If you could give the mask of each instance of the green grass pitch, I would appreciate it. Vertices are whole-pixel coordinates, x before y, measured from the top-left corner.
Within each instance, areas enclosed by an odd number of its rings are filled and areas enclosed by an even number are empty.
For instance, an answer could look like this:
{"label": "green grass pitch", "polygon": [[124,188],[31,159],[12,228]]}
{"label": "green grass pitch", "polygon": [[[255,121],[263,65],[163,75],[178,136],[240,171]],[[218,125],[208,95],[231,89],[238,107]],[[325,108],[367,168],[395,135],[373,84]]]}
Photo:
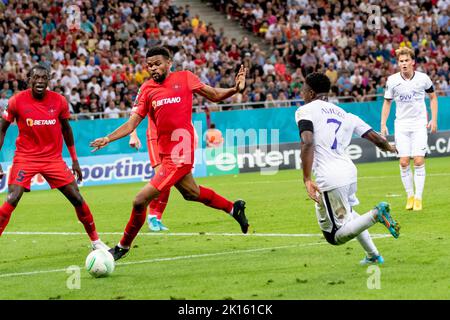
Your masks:
{"label": "green grass pitch", "polygon": [[[1,237],[0,276],[0,299],[268,299],[450,299],[449,229],[450,225],[450,173],[449,158],[427,159],[427,174],[424,196],[424,209],[421,213],[404,211],[405,199],[397,162],[384,162],[358,165],[358,197],[361,203],[355,210],[363,214],[383,199],[390,202],[393,214],[402,226],[400,238],[380,237],[374,240],[386,262],[378,270],[360,266],[359,261],[364,255],[361,246],[355,240],[338,247],[327,244],[321,235],[315,217],[312,201],[308,199],[298,170],[281,171],[275,175],[248,174],[197,179],[199,183],[211,187],[219,193],[231,199],[244,198],[247,203],[247,215],[251,225],[248,237],[240,235],[239,225],[227,215],[198,203],[184,201],[177,191],[173,190],[163,219],[171,233],[151,234],[145,224],[128,256],[119,261],[113,274],[108,278],[93,279],[84,268],[84,261],[89,251],[89,241],[71,206],[58,191],[42,191],[25,194],[13,215],[5,234]],[[117,243],[129,217],[133,198],[143,184],[120,185],[82,188],[82,194],[90,206],[102,239],[111,246]],[[372,235],[388,235],[387,231],[380,223],[369,229]],[[65,272],[72,265],[81,266],[79,283],[75,280],[78,273]]]}

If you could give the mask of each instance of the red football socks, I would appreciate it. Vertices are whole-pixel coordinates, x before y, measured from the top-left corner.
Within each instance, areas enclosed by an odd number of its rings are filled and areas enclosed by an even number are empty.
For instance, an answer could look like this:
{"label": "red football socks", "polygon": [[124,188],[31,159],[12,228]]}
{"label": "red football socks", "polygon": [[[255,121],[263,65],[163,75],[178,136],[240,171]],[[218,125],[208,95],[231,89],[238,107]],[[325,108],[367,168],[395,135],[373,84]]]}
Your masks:
{"label": "red football socks", "polygon": [[96,231],[94,220],[90,210],[89,207],[85,201],[83,201],[82,205],[77,207],[75,207],[76,213],[79,220],[84,226],[85,229],[91,241],[95,241],[99,239],[98,235]]}
{"label": "red football socks", "polygon": [[201,186],[199,186],[200,190],[200,194],[199,196],[195,201],[201,202],[207,206],[217,209],[221,209],[227,213],[231,212],[233,208],[233,203],[216,193],[211,189]]}
{"label": "red football socks", "polygon": [[149,214],[157,217],[158,220],[160,220],[167,205],[169,196],[170,194],[170,189],[161,192],[157,198],[151,201],[149,205],[149,210],[150,208]]}
{"label": "red football socks", "polygon": [[146,206],[145,208],[141,210],[136,210],[134,207],[132,210],[131,216],[127,225],[125,229],[124,234],[121,240],[120,241],[120,245],[125,248],[130,248],[131,244],[135,238],[145,222],[146,218]]}
{"label": "red football socks", "polygon": [[12,212],[14,211],[15,207],[10,204],[11,203],[5,202],[4,203],[0,208],[0,237],[1,235],[9,222]]}

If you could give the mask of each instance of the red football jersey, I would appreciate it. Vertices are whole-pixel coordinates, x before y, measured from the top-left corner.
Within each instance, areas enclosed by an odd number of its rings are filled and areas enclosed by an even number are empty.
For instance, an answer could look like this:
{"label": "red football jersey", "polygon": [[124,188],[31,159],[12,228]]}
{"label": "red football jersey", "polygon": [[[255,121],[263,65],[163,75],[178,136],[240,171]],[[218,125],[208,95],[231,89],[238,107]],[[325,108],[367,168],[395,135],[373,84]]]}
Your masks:
{"label": "red football jersey", "polygon": [[[170,155],[173,151],[181,155],[187,146],[183,144],[189,142],[190,151],[194,153],[194,129],[192,123],[192,103],[193,93],[204,86],[197,76],[189,71],[179,71],[177,72],[169,73],[166,79],[160,84],[151,79],[145,82],[141,87],[135,102],[134,111],[141,117],[149,116],[149,121],[153,121],[156,127],[159,152],[163,155]],[[151,127],[149,132],[152,134]]]}
{"label": "red football jersey", "polygon": [[15,162],[26,161],[42,162],[62,159],[62,153],[63,137],[61,127],[60,119],[66,119],[70,118],[70,114],[67,102],[65,97],[53,91],[46,90],[43,100],[37,100],[32,97],[31,88],[20,92],[9,99],[7,108],[3,114],[3,118],[9,122],[17,122],[19,133],[16,143],[16,149],[14,159]]}
{"label": "red football jersey", "polygon": [[148,118],[148,126],[146,134],[147,136],[147,140],[149,141],[153,140],[157,140],[157,130],[156,125],[152,119],[150,118]]}

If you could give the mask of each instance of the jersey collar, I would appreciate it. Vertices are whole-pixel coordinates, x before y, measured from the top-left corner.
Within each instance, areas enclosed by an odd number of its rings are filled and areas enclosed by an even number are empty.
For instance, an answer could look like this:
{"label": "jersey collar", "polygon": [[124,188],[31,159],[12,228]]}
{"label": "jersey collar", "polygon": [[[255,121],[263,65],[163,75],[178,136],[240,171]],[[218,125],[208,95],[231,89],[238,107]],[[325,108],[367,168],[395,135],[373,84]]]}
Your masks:
{"label": "jersey collar", "polygon": [[415,71],[413,71],[413,75],[409,80],[404,78],[401,72],[400,71],[400,76],[401,76],[403,80],[407,81],[411,81],[414,77],[415,75]]}

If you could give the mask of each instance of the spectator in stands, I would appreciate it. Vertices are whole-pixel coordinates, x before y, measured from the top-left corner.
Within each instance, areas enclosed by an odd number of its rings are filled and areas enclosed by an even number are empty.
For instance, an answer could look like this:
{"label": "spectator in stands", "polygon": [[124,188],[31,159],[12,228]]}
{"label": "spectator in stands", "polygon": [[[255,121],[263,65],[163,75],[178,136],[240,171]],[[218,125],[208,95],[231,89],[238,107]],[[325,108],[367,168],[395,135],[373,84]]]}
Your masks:
{"label": "spectator in stands", "polygon": [[307,48],[305,54],[302,56],[301,61],[301,66],[303,70],[304,75],[305,74],[310,73],[305,70],[313,70],[315,69],[318,62],[317,58],[316,57],[312,52],[311,47]]}
{"label": "spectator in stands", "polygon": [[70,94],[68,98],[68,101],[71,106],[71,107],[75,114],[76,113],[80,112],[81,104],[81,100],[80,95],[76,89],[77,88],[73,88],[70,92]]}
{"label": "spectator in stands", "polygon": [[275,72],[275,68],[274,66],[271,62],[269,58],[268,58],[263,66],[264,77],[265,76],[276,73]]}
{"label": "spectator in stands", "polygon": [[91,120],[95,117],[88,115],[89,111],[87,107],[88,106],[82,105],[80,108],[79,113],[80,114],[76,116],[77,121],[78,120]]}
{"label": "spectator in stands", "polygon": [[337,97],[336,90],[330,90],[330,92],[328,96],[328,102],[330,103],[337,104],[339,103],[339,99]]}
{"label": "spectator in stands", "polygon": [[337,82],[337,86],[339,90],[340,95],[342,95],[345,91],[350,92],[352,88],[352,83],[350,79],[348,71],[343,71],[341,75],[338,79]]}
{"label": "spectator in stands", "polygon": [[302,87],[303,83],[303,82],[300,78],[296,78],[291,82],[289,90],[289,98],[292,99],[301,99],[300,91]]}
{"label": "spectator in stands", "polygon": [[270,93],[269,92],[266,96],[266,100],[264,104],[264,107],[267,108],[271,108],[278,107],[277,102],[276,104],[272,94]]}
{"label": "spectator in stands", "polygon": [[331,84],[331,86],[335,85],[337,81],[338,77],[338,73],[335,69],[335,67],[334,63],[329,63],[328,66],[327,70],[325,73],[330,80]]}
{"label": "spectator in stands", "polygon": [[110,99],[112,100],[109,100],[108,104],[104,111],[106,119],[107,118],[112,119],[116,119],[120,117],[120,111],[116,104],[114,100]]}
{"label": "spectator in stands", "polygon": [[56,27],[50,16],[47,16],[44,23],[42,25],[42,38],[45,39],[48,34],[57,29],[56,28]]}
{"label": "spectator in stands", "polygon": [[98,82],[97,82],[98,80],[96,76],[92,77],[90,82],[87,85],[87,90],[90,91],[91,91],[91,87],[92,88],[96,95],[99,96],[100,96],[101,92],[101,88]]}
{"label": "spectator in stands", "polygon": [[[270,49],[264,52],[247,38],[230,39],[224,32],[202,22],[203,17],[191,17],[188,7],[178,7],[169,0],[147,2],[102,2],[84,1],[80,3],[81,23],[78,29],[66,26],[69,3],[58,1],[49,6],[44,2],[35,2],[27,9],[20,1],[10,2],[0,12],[0,92],[6,81],[11,91],[23,89],[26,72],[36,63],[46,64],[52,67],[50,89],[64,90],[70,98],[74,88],[80,98],[79,105],[89,109],[91,104],[86,86],[96,81],[100,89],[96,86],[98,110],[102,110],[109,101],[102,96],[111,85],[118,101],[124,98],[125,110],[132,105],[134,94],[128,90],[135,91],[149,76],[145,68],[145,49],[165,42],[172,48],[174,55],[174,68],[196,71],[205,79],[208,75],[214,81],[209,70],[213,69],[220,84],[232,83],[232,75],[241,63],[250,68],[248,83],[263,83],[258,92],[262,98],[270,92],[276,100],[279,88],[274,92],[270,82],[280,84],[285,95],[291,99],[297,95],[295,80],[313,71],[327,72],[331,80],[344,70],[362,77],[356,89],[361,96],[381,91],[385,77],[395,71],[394,50],[402,45],[416,49],[417,69],[430,75],[437,88],[448,88],[450,55],[448,35],[450,29],[448,1],[380,2],[382,17],[381,29],[375,34],[368,29],[367,13],[360,11],[371,3],[367,0],[354,9],[349,1],[334,2],[298,0],[280,1],[246,1],[224,0],[211,3],[256,34],[263,40],[267,37]],[[346,80],[345,76],[335,81],[338,95],[351,94],[352,84],[344,81],[339,88],[339,80]],[[240,97],[244,103],[255,97],[248,91]],[[200,70],[194,62],[199,54]],[[76,113],[81,107],[72,106]],[[329,64],[334,64],[334,70],[330,70]]]}
{"label": "spectator in stands", "polygon": [[437,86],[436,90],[442,93],[443,96],[450,96],[450,87],[447,80],[443,74],[436,82]]}
{"label": "spectator in stands", "polygon": [[307,10],[303,10],[299,12],[301,13],[301,14],[298,20],[298,22],[300,25],[301,29],[308,30],[313,27],[313,23],[311,17],[308,13]]}
{"label": "spectator in stands", "polygon": [[362,77],[358,68],[357,67],[354,71],[353,75],[350,77],[350,81],[352,85],[353,89],[354,89],[355,86],[361,86],[362,84]]}
{"label": "spectator in stands", "polygon": [[279,107],[284,107],[288,106],[288,103],[286,102],[288,99],[288,98],[284,91],[280,90],[278,94],[278,96],[277,100],[279,101],[277,105]]}
{"label": "spectator in stands", "polygon": [[265,107],[264,104],[265,97],[261,91],[260,89],[253,93],[251,101],[254,103],[250,106],[254,109],[264,108]]}
{"label": "spectator in stands", "polygon": [[281,77],[283,79],[285,79],[287,75],[287,72],[286,65],[283,58],[281,57],[282,56],[278,57],[277,61],[274,66],[275,73]]}
{"label": "spectator in stands", "polygon": [[1,89],[0,91],[0,95],[4,95],[6,99],[7,99],[11,98],[13,94],[13,90],[11,90],[8,82],[5,82],[3,85],[2,91]]}
{"label": "spectator in stands", "polygon": [[2,91],[1,93],[0,91],[0,112],[3,112],[6,108],[8,104],[8,99],[6,94],[7,93]]}
{"label": "spectator in stands", "polygon": [[338,58],[334,52],[333,52],[331,47],[329,47],[326,49],[326,53],[323,55],[323,59],[325,63],[327,66],[331,63],[334,63],[338,61]]}
{"label": "spectator in stands", "polygon": [[120,114],[121,118],[128,118],[131,110],[131,108],[126,105],[124,101],[120,101],[119,106]]}

